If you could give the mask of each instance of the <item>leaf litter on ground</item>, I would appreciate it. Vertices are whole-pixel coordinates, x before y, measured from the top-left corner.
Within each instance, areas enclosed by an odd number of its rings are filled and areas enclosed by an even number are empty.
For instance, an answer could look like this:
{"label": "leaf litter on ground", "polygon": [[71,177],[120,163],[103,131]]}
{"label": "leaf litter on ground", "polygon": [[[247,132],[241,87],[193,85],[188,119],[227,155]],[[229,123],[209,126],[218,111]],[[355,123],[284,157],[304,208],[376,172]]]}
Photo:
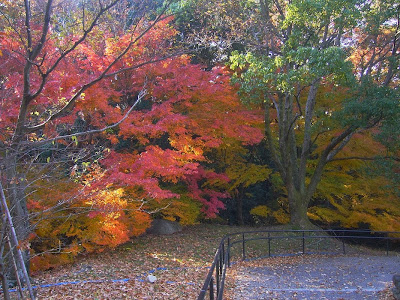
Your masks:
{"label": "leaf litter on ground", "polygon": [[[38,287],[36,291],[38,299],[185,299],[196,299],[199,292],[204,282],[219,242],[224,235],[228,233],[252,229],[243,227],[204,224],[185,227],[182,232],[164,236],[148,235],[138,237],[112,251],[84,255],[78,258],[73,264],[62,266],[33,276],[33,285]],[[150,273],[158,279],[153,283],[148,282],[146,278]],[[40,286],[53,284],[53,286],[45,287]]]}
{"label": "leaf litter on ground", "polygon": [[[209,224],[202,224],[187,227],[181,232],[166,236],[146,235],[134,238],[129,242],[111,251],[82,255],[72,264],[62,266],[33,276],[33,285],[37,287],[35,291],[38,299],[196,299],[205,279],[219,243],[222,237],[229,233],[262,229],[272,230],[289,229],[284,226],[279,226],[264,228],[244,227]],[[239,254],[236,258],[234,267],[228,269],[225,286],[224,299],[235,299],[234,295],[237,290],[237,278],[241,267],[250,266],[262,266],[266,264],[288,265],[299,263],[308,256],[275,257],[241,262]],[[392,300],[391,285],[382,293],[380,299]],[[247,253],[251,256],[260,254],[260,244],[249,248]],[[154,283],[147,282],[146,278],[150,273],[158,278]],[[362,249],[358,248],[354,250],[359,253]],[[44,285],[49,287],[40,287]]]}

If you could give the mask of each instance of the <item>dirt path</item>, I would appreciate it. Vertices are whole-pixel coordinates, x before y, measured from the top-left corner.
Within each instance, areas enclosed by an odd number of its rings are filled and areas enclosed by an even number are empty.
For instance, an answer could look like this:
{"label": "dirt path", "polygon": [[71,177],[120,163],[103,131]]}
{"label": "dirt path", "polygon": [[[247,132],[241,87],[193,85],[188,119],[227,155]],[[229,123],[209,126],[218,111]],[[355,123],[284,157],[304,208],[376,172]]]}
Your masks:
{"label": "dirt path", "polygon": [[385,299],[382,292],[386,287],[391,286],[392,276],[400,273],[400,256],[320,256],[279,257],[244,263],[235,267],[236,277],[234,296],[234,300],[247,299],[340,299],[353,300],[364,299]]}

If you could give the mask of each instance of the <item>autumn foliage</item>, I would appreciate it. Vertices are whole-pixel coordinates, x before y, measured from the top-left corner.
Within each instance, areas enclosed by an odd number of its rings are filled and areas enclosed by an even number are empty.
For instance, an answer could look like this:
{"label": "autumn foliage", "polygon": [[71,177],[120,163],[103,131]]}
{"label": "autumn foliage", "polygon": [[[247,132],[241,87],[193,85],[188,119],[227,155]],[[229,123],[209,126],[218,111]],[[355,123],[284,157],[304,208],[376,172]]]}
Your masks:
{"label": "autumn foliage", "polygon": [[[236,88],[230,84],[229,73],[221,67],[206,72],[201,66],[191,64],[188,56],[177,56],[158,60],[176,34],[168,18],[160,22],[134,47],[127,46],[135,37],[135,31],[119,35],[103,32],[104,42],[96,43],[98,31],[57,66],[47,80],[47,84],[31,106],[29,116],[31,124],[39,124],[49,116],[49,110],[58,109],[86,82],[94,79],[126,48],[128,53],[110,68],[117,72],[87,89],[75,102],[69,113],[47,123],[41,134],[33,133],[28,138],[34,142],[70,133],[70,138],[55,140],[50,148],[63,149],[67,147],[86,154],[50,171],[51,178],[38,169],[31,170],[31,177],[44,178],[35,182],[38,191],[28,197],[28,207],[32,213],[35,232],[30,238],[33,257],[31,261],[32,271],[49,268],[72,259],[76,254],[113,248],[144,232],[154,216],[178,221],[184,224],[193,224],[203,218],[214,218],[224,206],[224,199],[230,198],[226,186],[230,179],[226,174],[219,174],[209,167],[208,151],[219,147],[230,138],[246,146],[259,142],[262,137],[260,125],[263,120],[257,111],[250,111],[240,104]],[[0,102],[0,118],[4,125],[0,138],[6,142],[10,137],[18,116],[18,100],[22,90],[22,70],[17,53],[23,48],[11,30],[4,30],[3,35],[1,62],[4,71],[2,95],[9,100]],[[57,32],[51,32],[55,39],[50,39],[45,50],[51,58],[43,61],[51,66],[57,58],[56,52],[66,43],[73,43],[75,37],[60,38]],[[120,125],[104,132],[74,137],[74,133],[102,128],[120,121],[139,95],[143,98]],[[43,158],[48,165],[61,157],[50,149],[50,154]],[[40,73],[36,85],[33,90],[40,89]],[[118,73],[119,69],[126,69],[125,73]],[[93,161],[90,157],[94,155],[98,158]]]}
{"label": "autumn foliage", "polygon": [[[32,272],[71,262],[76,255],[112,249],[146,232],[153,218],[165,218],[186,225],[217,217],[227,206],[236,206],[238,223],[242,223],[243,205],[257,184],[268,183],[273,199],[260,199],[246,211],[257,225],[284,224],[296,213],[311,220],[324,226],[378,230],[400,230],[398,201],[389,181],[383,174],[369,178],[366,170],[374,167],[371,161],[356,158],[378,156],[387,150],[394,134],[375,139],[395,122],[384,123],[378,116],[393,117],[387,108],[397,101],[389,90],[394,84],[379,88],[376,82],[368,89],[352,89],[350,80],[358,81],[375,59],[367,42],[370,35],[354,30],[354,43],[345,50],[333,43],[339,35],[329,20],[325,28],[325,42],[319,45],[323,31],[319,17],[311,22],[315,37],[308,30],[300,1],[283,6],[290,12],[262,7],[271,25],[254,32],[261,23],[250,10],[258,1],[249,2],[242,15],[242,3],[233,3],[230,12],[241,15],[220,19],[219,10],[227,11],[223,0],[207,13],[219,20],[212,29],[230,27],[229,31],[217,31],[203,43],[213,45],[215,37],[231,41],[239,32],[251,43],[261,43],[255,49],[270,48],[271,55],[237,53],[231,57],[231,69],[217,65],[213,67],[194,64],[192,56],[180,50],[174,17],[161,15],[138,18],[134,26],[123,26],[123,21],[115,20],[116,26],[109,26],[113,19],[105,13],[96,18],[96,9],[89,7],[80,22],[80,7],[58,11],[47,29],[43,26],[41,1],[35,3],[31,21],[29,33],[24,30],[26,21],[19,8],[8,1],[4,6],[10,19],[0,22],[0,159],[15,158],[10,174],[0,176],[7,184],[9,197],[13,187],[24,189],[23,204],[27,207],[32,231],[20,244],[31,252]],[[388,31],[375,39],[377,52],[387,54],[371,68],[371,81],[378,82],[383,71],[390,80],[395,72],[391,63],[382,62],[390,55],[388,39],[394,32]],[[298,44],[299,36],[308,35],[315,46]],[[286,40],[276,31],[269,29],[280,27],[289,34]],[[347,10],[337,9],[334,1],[328,1],[332,6],[332,16]],[[209,32],[205,29],[197,32],[193,28],[192,37]],[[44,31],[44,38],[36,48],[28,44],[42,39]],[[389,155],[399,156],[393,145]],[[203,0],[197,8],[208,7]],[[294,34],[287,22],[294,23]],[[301,195],[311,183],[310,191]],[[380,104],[373,110],[369,104]],[[200,26],[208,26],[199,20]],[[387,167],[396,170],[396,165]]]}

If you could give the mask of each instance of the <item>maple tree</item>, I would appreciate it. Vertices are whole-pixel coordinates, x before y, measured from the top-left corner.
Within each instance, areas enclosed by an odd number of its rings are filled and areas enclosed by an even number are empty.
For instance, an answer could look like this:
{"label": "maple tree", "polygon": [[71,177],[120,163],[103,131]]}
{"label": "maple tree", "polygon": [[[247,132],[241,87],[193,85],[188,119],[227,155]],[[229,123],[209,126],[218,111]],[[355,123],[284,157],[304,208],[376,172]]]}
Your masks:
{"label": "maple tree", "polygon": [[[19,228],[18,239],[31,243],[31,249],[35,255],[31,261],[33,270],[51,268],[58,264],[68,262],[79,253],[97,251],[115,247],[133,236],[142,234],[150,224],[151,214],[188,224],[195,222],[202,217],[214,217],[225,206],[221,200],[229,196],[225,189],[229,178],[207,166],[209,150],[219,147],[229,139],[241,144],[255,144],[262,138],[259,113],[246,109],[238,100],[236,87],[229,85],[229,72],[220,67],[208,73],[190,62],[190,57],[175,57],[176,50],[171,42],[177,33],[170,24],[172,18],[159,17],[147,24],[138,19],[129,32],[108,31],[105,25],[93,26],[79,38],[80,27],[73,27],[69,35],[62,17],[51,24],[58,30],[47,29],[52,38],[45,41],[42,54],[27,60],[19,54],[25,47],[13,32],[14,27],[4,26],[1,61],[5,71],[2,75],[4,99],[8,96],[10,100],[1,102],[1,119],[7,124],[2,133],[2,159],[9,162],[3,175],[7,196],[11,196],[13,184],[19,184],[19,196],[13,200],[24,209],[12,219]],[[96,6],[89,6],[85,12],[97,19]],[[30,85],[25,89],[35,91],[25,99],[22,92],[26,83]],[[32,73],[24,73],[24,64],[32,68]],[[25,103],[25,111],[21,113],[19,103]],[[29,222],[34,225],[35,234],[30,236],[31,228]],[[24,74],[31,81],[24,82]],[[64,27],[57,28],[58,20]],[[61,16],[71,11],[63,10]]]}
{"label": "maple tree", "polygon": [[[120,29],[116,31],[107,30],[107,20],[123,14],[121,1],[89,1],[70,6],[50,0],[45,2],[34,2],[26,1],[20,6],[10,1],[1,1],[1,43],[0,62],[2,67],[1,76],[1,90],[0,117],[2,124],[0,136],[0,146],[2,170],[1,175],[9,205],[18,240],[23,241],[27,240],[31,231],[26,194],[37,179],[27,182],[33,169],[38,175],[40,168],[47,167],[51,168],[49,162],[56,157],[65,159],[68,152],[80,138],[114,128],[121,123],[146,94],[142,90],[145,79],[143,73],[137,72],[136,78],[131,78],[133,90],[138,91],[137,86],[141,85],[137,94],[132,96],[129,108],[116,106],[109,110],[109,102],[117,102],[123,93],[113,88],[114,81],[124,72],[138,69],[143,66],[177,54],[167,39],[175,34],[172,30],[166,35],[169,20],[162,15],[166,7],[156,16],[146,1],[137,1],[137,6],[141,8],[125,33]],[[84,112],[77,110],[86,108],[91,99],[96,99],[92,107],[100,118],[89,121],[84,119]],[[54,152],[47,159],[46,163],[40,160],[46,152]],[[28,248],[24,247],[25,262],[29,258]],[[73,127],[67,123],[74,119],[79,120]],[[126,34],[120,39],[120,34]],[[9,209],[3,206],[3,210]],[[150,13],[151,19],[147,18]]]}
{"label": "maple tree", "polygon": [[[53,218],[38,213],[40,227],[36,231],[36,240],[42,240],[40,246],[32,239],[35,250],[56,249],[51,253],[35,257],[32,261],[34,270],[47,268],[63,262],[68,262],[78,253],[98,251],[124,243],[131,237],[143,233],[150,223],[150,214],[159,216],[185,224],[194,224],[202,215],[207,218],[215,217],[224,204],[221,200],[228,197],[228,183],[231,178],[201,164],[209,160],[208,152],[221,147],[228,141],[247,144],[257,143],[262,137],[259,126],[261,119],[260,115],[246,109],[241,105],[236,93],[237,89],[229,84],[229,75],[225,70],[216,68],[213,72],[207,72],[195,65],[189,64],[189,58],[183,56],[154,64],[146,71],[148,82],[147,88],[149,98],[143,99],[142,106],[136,111],[131,113],[115,132],[104,132],[103,138],[115,143],[114,150],[105,150],[102,159],[90,166],[91,172],[74,173],[74,177],[81,182],[88,180],[90,186],[84,194],[78,197],[76,188],[62,193],[62,179],[58,185],[57,194],[62,196],[55,197],[44,189],[45,193],[35,193],[28,203],[33,211],[39,212],[58,203],[60,197],[75,199],[67,209],[55,213],[59,216],[54,219],[54,210],[47,211]],[[118,105],[124,105],[122,99]]]}
{"label": "maple tree", "polygon": [[[230,60],[241,88],[242,104],[237,94],[239,87],[230,83],[231,72],[224,68],[193,65],[189,56],[177,56],[180,52],[175,43],[178,32],[172,25],[173,17],[163,15],[167,6],[149,1],[122,1],[78,2],[68,7],[56,1],[25,3],[25,11],[10,1],[1,1],[0,95],[0,143],[1,177],[19,242],[14,248],[23,249],[26,261],[30,252],[35,255],[31,261],[34,270],[49,268],[71,261],[76,254],[113,248],[144,232],[154,217],[161,217],[191,225],[203,218],[214,218],[229,200],[236,203],[240,223],[244,196],[254,184],[267,180],[289,199],[278,198],[280,208],[258,206],[252,209],[251,215],[284,223],[288,219],[284,207],[288,206],[292,223],[302,227],[310,226],[307,215],[316,221],[347,227],[361,226],[364,221],[373,230],[397,228],[396,217],[399,213],[392,199],[396,199],[393,193],[377,192],[385,177],[364,180],[361,168],[376,155],[388,162],[387,169],[398,173],[398,68],[398,44],[396,32],[399,23],[396,2],[382,4],[357,2],[347,11],[347,1],[273,1],[240,1],[234,5],[222,0],[208,14],[213,17],[222,8],[229,9],[229,19],[213,24],[230,31],[219,30],[203,43],[213,43],[216,38],[230,40],[229,52],[238,41],[253,51],[246,54],[237,52]],[[253,160],[250,147],[260,144],[264,136],[268,144],[268,155],[274,159],[272,164]],[[236,18],[234,14],[244,7],[246,13]],[[245,16],[251,16],[246,26],[240,25]],[[198,8],[209,7],[207,3],[200,1]],[[367,146],[377,151],[363,150]]]}

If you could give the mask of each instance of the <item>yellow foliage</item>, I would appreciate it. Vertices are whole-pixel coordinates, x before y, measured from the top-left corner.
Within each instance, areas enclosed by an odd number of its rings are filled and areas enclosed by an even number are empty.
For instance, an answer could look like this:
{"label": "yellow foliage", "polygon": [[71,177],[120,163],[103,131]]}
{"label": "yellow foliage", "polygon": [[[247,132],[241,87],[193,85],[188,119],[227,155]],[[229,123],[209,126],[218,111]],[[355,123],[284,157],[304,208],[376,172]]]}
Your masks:
{"label": "yellow foliage", "polygon": [[269,215],[270,215],[271,210],[266,206],[264,205],[260,205],[255,207],[250,210],[250,214],[255,216],[266,217]]}
{"label": "yellow foliage", "polygon": [[273,211],[268,207],[265,205],[260,205],[255,207],[250,210],[250,214],[254,216],[253,217],[256,223],[263,223],[268,224],[272,223],[277,224],[286,224],[290,222],[290,215],[282,208],[279,209],[275,211]]}
{"label": "yellow foliage", "polygon": [[[63,177],[59,179],[55,178],[51,181],[47,180],[38,181],[42,188],[28,200],[30,210],[38,217],[32,222],[37,222],[35,233],[36,237],[31,240],[34,258],[31,263],[33,270],[43,270],[67,262],[71,262],[78,253],[102,251],[108,248],[113,248],[127,241],[132,237],[143,234],[150,225],[151,221],[150,215],[139,208],[144,202],[130,199],[130,191],[122,188],[114,189],[105,189],[92,194],[86,198],[75,196],[82,187],[78,184],[72,182]],[[59,249],[57,254],[39,255],[50,249]],[[53,210],[46,209],[58,206],[63,209]],[[56,190],[47,188],[57,186]]]}
{"label": "yellow foliage", "polygon": [[279,224],[288,224],[290,221],[290,216],[286,211],[281,208],[278,210],[273,212],[272,214],[276,220]]}
{"label": "yellow foliage", "polygon": [[198,223],[201,215],[201,204],[197,201],[185,194],[182,194],[179,199],[170,199],[157,203],[152,204],[152,209],[161,209],[160,212],[163,218],[172,221],[179,221],[180,224],[185,225],[190,225]]}
{"label": "yellow foliage", "polygon": [[[323,223],[346,228],[368,228],[372,230],[391,231],[396,230],[400,230],[400,200],[393,188],[385,188],[390,185],[390,181],[386,178],[381,176],[369,176],[364,174],[363,170],[368,168],[370,162],[361,160],[353,159],[355,160],[339,160],[328,164],[321,181],[314,196],[319,202],[324,201],[323,208],[320,204],[309,209],[309,215],[311,219]],[[354,156],[353,152],[361,156],[368,156],[379,155],[382,151],[382,145],[374,141],[371,135],[366,133],[357,134],[357,135],[341,153],[338,157]]]}
{"label": "yellow foliage", "polygon": [[348,228],[354,228],[367,227],[372,230],[377,231],[396,231],[400,230],[400,201],[396,194],[391,191],[384,188],[387,183],[386,179],[378,176],[372,177],[365,177],[358,173],[350,172],[343,172],[346,174],[335,176],[324,178],[317,192],[318,197],[329,201],[329,207],[322,207],[314,206],[309,209],[309,215],[311,219],[327,224]]}
{"label": "yellow foliage", "polygon": [[234,190],[240,186],[247,187],[258,182],[267,180],[269,176],[273,171],[267,167],[263,165],[259,165],[250,163],[244,163],[236,162],[235,164],[231,164],[226,171],[226,173],[231,180],[229,186],[230,186],[230,190]]}

